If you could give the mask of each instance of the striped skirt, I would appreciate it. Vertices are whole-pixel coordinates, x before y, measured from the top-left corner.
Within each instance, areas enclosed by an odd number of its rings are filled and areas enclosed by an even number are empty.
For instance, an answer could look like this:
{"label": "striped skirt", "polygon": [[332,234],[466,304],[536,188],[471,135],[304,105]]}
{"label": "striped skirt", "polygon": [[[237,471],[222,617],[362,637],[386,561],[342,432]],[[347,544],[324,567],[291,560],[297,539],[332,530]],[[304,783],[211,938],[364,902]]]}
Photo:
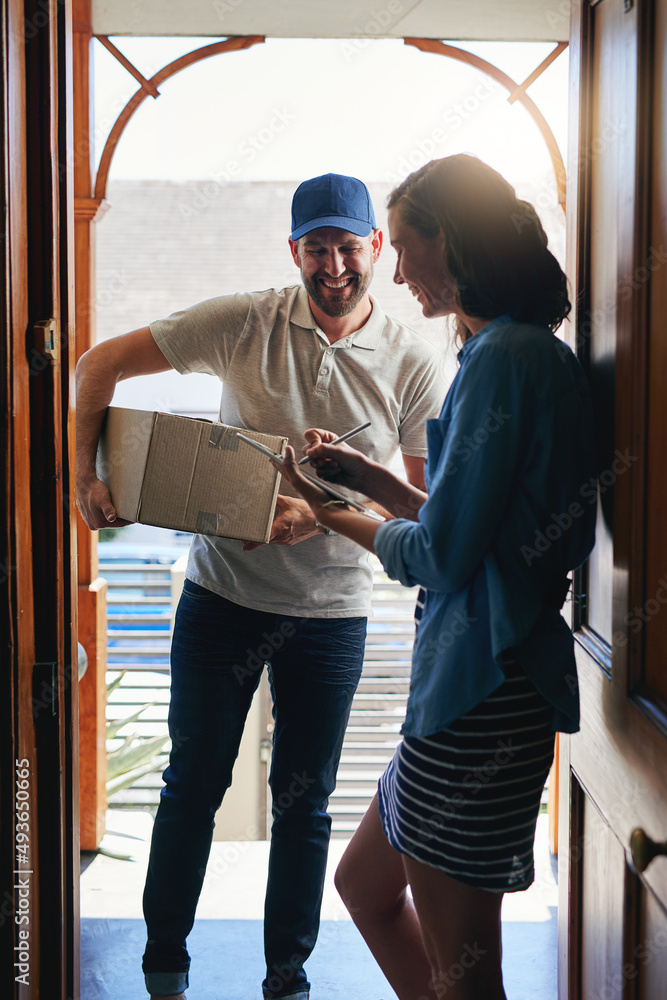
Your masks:
{"label": "striped skirt", "polygon": [[553,759],[554,733],[551,727],[553,709],[538,693],[517,664],[507,664],[505,681],[492,695],[445,730],[427,738],[405,737],[379,784],[379,808],[385,835],[396,850],[414,859],[436,867],[461,882],[490,891],[509,892],[526,889],[534,880],[533,845],[541,795]]}

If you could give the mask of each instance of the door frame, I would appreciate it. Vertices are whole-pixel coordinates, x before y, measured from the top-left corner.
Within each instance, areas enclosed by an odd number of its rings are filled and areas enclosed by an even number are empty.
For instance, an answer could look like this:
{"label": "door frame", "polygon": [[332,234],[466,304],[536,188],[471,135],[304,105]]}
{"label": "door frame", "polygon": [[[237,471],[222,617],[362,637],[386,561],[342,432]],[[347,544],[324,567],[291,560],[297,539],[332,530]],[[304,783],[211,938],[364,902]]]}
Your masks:
{"label": "door frame", "polygon": [[73,303],[73,204],[68,165],[72,159],[71,0],[2,0],[3,207],[4,211],[3,269],[2,398],[3,485],[1,522],[8,559],[0,578],[2,627],[6,634],[7,662],[3,664],[3,730],[11,737],[3,741],[0,771],[5,782],[1,818],[4,837],[0,855],[5,885],[15,887],[3,899],[1,952],[5,970],[14,969],[12,997],[64,1000],[79,996],[77,725],[78,674],[75,543],[72,530],[74,498],[70,483],[74,454],[70,392],[73,381],[74,331],[69,319]]}

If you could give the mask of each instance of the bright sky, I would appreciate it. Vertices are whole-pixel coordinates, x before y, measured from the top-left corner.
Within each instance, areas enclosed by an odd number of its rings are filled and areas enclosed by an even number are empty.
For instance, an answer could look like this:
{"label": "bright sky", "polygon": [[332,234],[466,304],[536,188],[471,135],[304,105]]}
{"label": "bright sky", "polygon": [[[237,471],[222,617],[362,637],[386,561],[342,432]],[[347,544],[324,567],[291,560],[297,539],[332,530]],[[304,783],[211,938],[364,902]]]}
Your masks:
{"label": "bright sky", "polygon": [[[214,57],[187,69],[162,85],[160,99],[148,98],[134,116],[117,147],[110,178],[192,179],[211,178],[242,180],[299,179],[330,171],[356,175],[365,180],[398,180],[428,159],[461,151],[474,153],[498,169],[520,190],[523,184],[540,185],[555,199],[555,186],[546,147],[533,121],[519,103],[509,106],[505,89],[476,70],[440,56],[425,54],[396,40],[269,40],[248,50]],[[96,43],[96,130],[98,158],[111,125],[138,85],[100,44]],[[565,158],[567,115],[567,51],[532,86],[529,93],[549,122]],[[118,38],[113,41],[147,77],[184,52],[209,44],[213,39],[177,38]],[[494,63],[520,83],[554,47],[544,43],[455,43]]]}

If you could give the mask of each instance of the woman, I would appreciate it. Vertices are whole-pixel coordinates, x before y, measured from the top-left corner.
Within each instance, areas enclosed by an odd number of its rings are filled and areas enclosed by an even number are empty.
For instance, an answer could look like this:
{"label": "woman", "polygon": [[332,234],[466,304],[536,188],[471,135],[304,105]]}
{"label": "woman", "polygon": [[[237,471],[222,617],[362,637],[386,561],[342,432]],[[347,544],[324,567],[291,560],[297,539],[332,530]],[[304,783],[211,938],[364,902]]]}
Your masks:
{"label": "woman", "polygon": [[565,276],[550,251],[537,215],[496,172],[473,157],[461,155],[430,162],[395,189],[389,198],[389,233],[398,257],[394,281],[408,286],[428,317],[454,316],[461,344],[460,365],[438,420],[428,421],[427,497],[323,430],[308,431],[306,452],[319,472],[383,505],[389,517],[382,525],[333,501],[302,477],[289,448],[282,472],[310,504],[320,524],[353,539],[378,555],[390,577],[426,590],[415,642],[411,684],[402,742],[338,868],[335,884],[400,1000],[448,996],[448,1000],[502,1000],[500,913],[503,892],[522,890],[533,882],[533,841],[542,788],[552,762],[555,731],[575,732],[578,727],[578,698],[572,634],[559,613],[568,588],[567,572],[582,563],[593,546],[595,517],[595,454],[590,393],[582,371],[570,350],[553,335],[569,311]]}

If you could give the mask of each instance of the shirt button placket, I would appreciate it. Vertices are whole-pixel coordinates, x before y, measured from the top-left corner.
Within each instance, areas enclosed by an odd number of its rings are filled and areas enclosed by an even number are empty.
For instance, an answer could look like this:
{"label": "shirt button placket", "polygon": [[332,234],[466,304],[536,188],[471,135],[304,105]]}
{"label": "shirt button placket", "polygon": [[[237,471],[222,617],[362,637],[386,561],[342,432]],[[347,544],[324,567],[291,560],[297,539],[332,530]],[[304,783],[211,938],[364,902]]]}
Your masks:
{"label": "shirt button placket", "polygon": [[333,368],[334,358],[334,352],[333,348],[329,347],[323,353],[316,384],[316,391],[326,393],[328,393],[331,376]]}

